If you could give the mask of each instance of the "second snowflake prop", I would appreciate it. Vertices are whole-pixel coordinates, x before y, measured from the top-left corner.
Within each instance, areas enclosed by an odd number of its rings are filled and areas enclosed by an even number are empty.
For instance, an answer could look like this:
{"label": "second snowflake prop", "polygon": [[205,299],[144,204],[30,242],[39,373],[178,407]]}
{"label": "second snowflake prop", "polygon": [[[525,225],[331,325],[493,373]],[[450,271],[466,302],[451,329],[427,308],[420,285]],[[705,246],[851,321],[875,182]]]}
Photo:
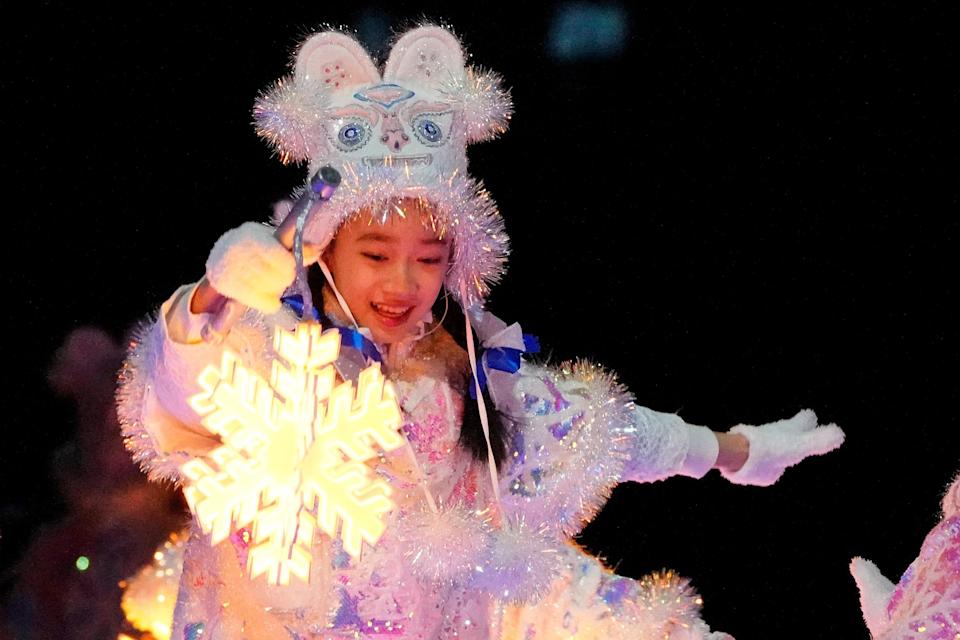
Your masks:
{"label": "second snowflake prop", "polygon": [[318,323],[300,323],[293,333],[277,328],[273,347],[279,359],[274,361],[269,382],[243,365],[235,353],[224,351],[220,367],[207,366],[198,379],[204,391],[189,400],[208,430],[221,437],[223,444],[203,458],[196,458],[182,465],[185,498],[211,543],[217,545],[238,528],[252,527],[247,570],[251,579],[264,574],[269,584],[288,584],[292,575],[306,582],[310,574],[311,548],[316,529],[342,540],[345,551],[358,558],[364,541],[373,545],[385,530],[381,517],[393,508],[390,486],[373,476],[365,461],[378,455],[374,445],[387,452],[404,444],[399,432],[401,416],[392,385],[385,380],[377,363],[361,371],[355,391],[350,380],[338,384],[333,364],[340,351],[340,334],[335,330],[324,331]]}

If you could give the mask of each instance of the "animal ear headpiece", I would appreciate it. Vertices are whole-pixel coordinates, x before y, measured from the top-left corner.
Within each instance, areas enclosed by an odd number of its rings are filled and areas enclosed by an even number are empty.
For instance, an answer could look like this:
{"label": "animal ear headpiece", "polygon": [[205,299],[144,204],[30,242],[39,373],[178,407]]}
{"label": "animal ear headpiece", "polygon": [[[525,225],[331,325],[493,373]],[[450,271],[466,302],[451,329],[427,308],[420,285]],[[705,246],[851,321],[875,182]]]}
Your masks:
{"label": "animal ear headpiece", "polygon": [[400,199],[417,198],[430,203],[434,228],[441,237],[452,237],[453,257],[445,285],[465,309],[482,302],[504,270],[509,244],[497,206],[482,186],[467,174],[466,144],[493,138],[506,130],[512,110],[511,100],[496,74],[465,66],[461,45],[453,34],[438,26],[423,26],[404,33],[395,43],[381,73],[358,41],[345,34],[332,31],[312,35],[300,47],[294,61],[294,70],[258,99],[254,111],[257,132],[270,142],[283,162],[308,162],[310,175],[324,165],[333,165],[343,178],[334,197],[307,223],[304,240],[326,246],[342,223],[363,209],[382,222],[397,214]]}

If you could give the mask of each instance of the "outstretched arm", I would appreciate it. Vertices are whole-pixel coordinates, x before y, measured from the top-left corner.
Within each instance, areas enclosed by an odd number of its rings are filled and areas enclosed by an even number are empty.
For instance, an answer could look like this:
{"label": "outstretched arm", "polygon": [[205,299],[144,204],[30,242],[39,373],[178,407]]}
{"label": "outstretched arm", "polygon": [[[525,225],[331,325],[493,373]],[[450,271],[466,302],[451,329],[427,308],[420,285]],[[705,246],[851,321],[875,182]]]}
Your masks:
{"label": "outstretched arm", "polygon": [[675,414],[667,414],[638,406],[631,412],[631,423],[623,432],[629,436],[630,457],[624,469],[623,480],[647,482],[678,475],[700,478],[712,468],[718,468],[722,475],[733,483],[766,486],[775,483],[786,469],[807,457],[826,453],[840,446],[845,436],[836,425],[818,425],[815,413],[809,409],[801,411],[791,418],[759,426],[738,425],[726,432],[715,432],[705,427],[689,424]]}
{"label": "outstretched arm", "polygon": [[[565,533],[575,533],[597,512],[616,483],[627,481],[651,482],[679,474],[699,478],[715,467],[732,482],[743,484],[768,485],[776,481],[786,468],[808,456],[834,450],[843,440],[843,432],[834,425],[818,426],[814,412],[802,411],[792,418],[758,427],[739,425],[725,434],[687,423],[678,416],[638,406],[612,374],[588,362],[563,363],[554,367],[524,362],[514,372],[487,366],[488,389],[499,411],[515,425],[507,460],[500,470],[502,504],[508,514],[520,515],[534,522],[556,522]],[[487,313],[474,318],[482,341],[487,350],[507,347],[523,352],[520,326],[506,324]]]}
{"label": "outstretched arm", "polygon": [[717,433],[705,427],[688,424],[677,415],[658,412],[633,404],[628,394],[608,374],[588,363],[563,364],[556,368],[523,363],[508,394],[500,393],[498,408],[517,424],[507,463],[501,471],[501,493],[506,511],[521,513],[536,522],[557,522],[565,533],[574,533],[600,509],[615,484],[626,481],[652,482],[678,474],[699,478],[715,467],[732,483],[765,486],[777,481],[786,468],[811,455],[825,453],[838,447],[844,435],[836,425],[818,426],[814,412],[806,410],[789,419],[760,426],[739,425],[726,433]]}

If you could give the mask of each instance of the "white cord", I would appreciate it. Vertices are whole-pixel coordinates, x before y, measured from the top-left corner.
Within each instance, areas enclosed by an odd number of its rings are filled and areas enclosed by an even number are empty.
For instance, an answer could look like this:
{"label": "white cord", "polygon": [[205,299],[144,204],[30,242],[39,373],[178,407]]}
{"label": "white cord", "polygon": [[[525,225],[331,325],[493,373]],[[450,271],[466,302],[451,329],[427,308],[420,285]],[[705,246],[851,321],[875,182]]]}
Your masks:
{"label": "white cord", "polygon": [[432,328],[429,331],[423,332],[423,328],[421,324],[421,333],[414,340],[419,340],[431,334],[440,328],[448,313],[449,309],[449,294],[444,284],[444,311],[440,320],[436,322]]}
{"label": "white cord", "polygon": [[[464,314],[466,330],[466,338],[470,363],[473,375],[473,381],[481,423],[487,446],[488,460],[488,465],[495,502],[499,513],[503,513],[501,505],[496,461],[493,451],[489,431],[489,421],[479,382],[477,362],[473,338],[473,333],[468,311],[464,309]],[[467,300],[465,286],[461,285],[461,300]]]}
{"label": "white cord", "polygon": [[335,295],[342,309],[356,329],[359,330],[359,325],[352,314],[348,305],[336,286],[332,274],[322,258],[318,258],[317,263],[324,275],[327,281]]}

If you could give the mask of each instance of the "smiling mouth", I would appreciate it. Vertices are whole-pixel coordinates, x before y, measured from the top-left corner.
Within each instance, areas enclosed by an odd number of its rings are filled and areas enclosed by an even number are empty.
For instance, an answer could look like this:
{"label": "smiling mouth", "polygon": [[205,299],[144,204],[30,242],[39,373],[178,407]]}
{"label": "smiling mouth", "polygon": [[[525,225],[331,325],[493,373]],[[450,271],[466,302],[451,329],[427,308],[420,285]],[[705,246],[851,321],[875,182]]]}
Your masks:
{"label": "smiling mouth", "polygon": [[371,303],[372,308],[382,323],[389,327],[397,327],[402,325],[407,322],[414,308],[413,306],[396,306]]}
{"label": "smiling mouth", "polygon": [[432,164],[432,155],[412,155],[408,156],[392,155],[387,156],[375,157],[363,157],[363,163],[369,166],[407,166],[407,167],[428,165]]}

